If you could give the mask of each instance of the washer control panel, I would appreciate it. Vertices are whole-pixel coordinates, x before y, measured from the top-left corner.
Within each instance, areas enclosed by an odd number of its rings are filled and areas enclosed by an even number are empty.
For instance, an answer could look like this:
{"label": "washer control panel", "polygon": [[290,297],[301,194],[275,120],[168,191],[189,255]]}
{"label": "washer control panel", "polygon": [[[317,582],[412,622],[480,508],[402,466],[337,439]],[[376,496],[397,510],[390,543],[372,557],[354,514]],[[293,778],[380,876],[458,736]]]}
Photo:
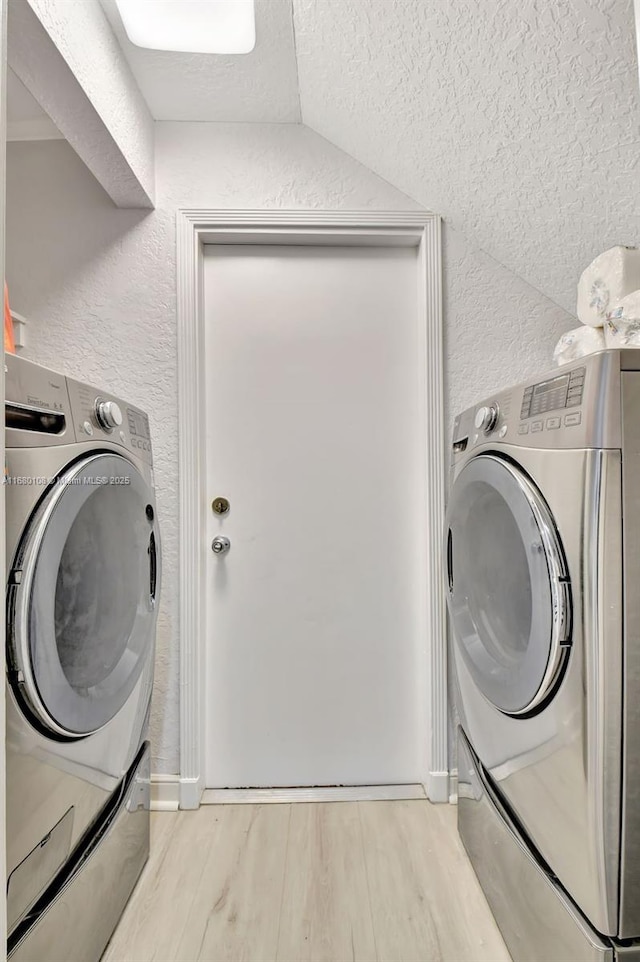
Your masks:
{"label": "washer control panel", "polygon": [[67,385],[70,400],[73,426],[78,440],[97,439],[101,437],[128,450],[148,463],[152,465],[152,453],[149,420],[143,411],[112,396],[104,394],[97,395],[94,387],[67,378]]}

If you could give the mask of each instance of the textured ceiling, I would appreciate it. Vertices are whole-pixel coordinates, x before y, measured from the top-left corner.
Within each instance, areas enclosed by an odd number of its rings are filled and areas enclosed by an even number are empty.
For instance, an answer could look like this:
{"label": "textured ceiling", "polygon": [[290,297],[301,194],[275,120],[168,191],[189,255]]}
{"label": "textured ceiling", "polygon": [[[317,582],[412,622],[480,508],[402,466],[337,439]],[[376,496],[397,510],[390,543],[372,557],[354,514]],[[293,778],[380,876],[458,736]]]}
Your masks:
{"label": "textured ceiling", "polygon": [[191,121],[284,122],[298,122],[300,118],[291,0],[255,0],[256,16],[256,46],[250,54],[235,56],[176,53],[143,49],[135,46],[128,40],[114,0],[100,0],[117,37],[154,119],[160,120]]}
{"label": "textured ceiling", "polygon": [[[640,244],[640,102],[632,0],[358,0],[292,0],[269,0],[256,0],[257,42],[254,52],[243,56],[190,55],[141,50],[127,41],[114,0],[100,0],[155,119],[210,121],[304,122],[424,206],[437,211],[481,248],[568,310],[575,312],[575,285],[581,270],[601,251],[614,244]],[[34,109],[10,81],[9,116]]]}
{"label": "textured ceiling", "polygon": [[293,0],[303,123],[307,124],[425,206],[440,213],[487,252],[574,313],[577,275],[595,255],[614,243],[640,244],[640,111],[632,0],[455,0]]}

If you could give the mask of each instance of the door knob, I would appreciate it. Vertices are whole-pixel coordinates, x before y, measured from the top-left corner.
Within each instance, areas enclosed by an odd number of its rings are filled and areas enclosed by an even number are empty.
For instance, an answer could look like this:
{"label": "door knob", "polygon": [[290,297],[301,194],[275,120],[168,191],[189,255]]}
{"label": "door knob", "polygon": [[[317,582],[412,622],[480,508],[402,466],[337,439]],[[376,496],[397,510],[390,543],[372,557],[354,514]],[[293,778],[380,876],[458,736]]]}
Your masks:
{"label": "door knob", "polygon": [[219,555],[224,554],[229,551],[230,547],[230,540],[226,537],[222,536],[218,536],[214,538],[212,545],[212,549],[215,554]]}

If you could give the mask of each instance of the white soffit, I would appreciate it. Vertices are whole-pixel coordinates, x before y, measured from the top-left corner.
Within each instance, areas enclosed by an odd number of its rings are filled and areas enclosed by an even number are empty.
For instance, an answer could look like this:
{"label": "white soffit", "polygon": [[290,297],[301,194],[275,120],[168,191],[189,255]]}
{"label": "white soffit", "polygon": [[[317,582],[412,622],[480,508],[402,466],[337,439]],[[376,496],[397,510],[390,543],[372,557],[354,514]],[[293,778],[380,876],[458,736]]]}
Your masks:
{"label": "white soffit", "polygon": [[255,0],[256,44],[252,53],[237,55],[196,54],[143,49],[132,44],[127,36],[114,0],[100,0],[153,117],[158,120],[219,122],[224,121],[249,122],[299,122],[300,115],[291,0]]}
{"label": "white soffit", "polygon": [[98,0],[17,0],[8,4],[7,62],[27,89],[44,109],[117,206],[152,208],[153,204],[155,174],[154,151],[154,122]]}
{"label": "white soffit", "polygon": [[613,244],[640,244],[640,209],[638,183],[640,106],[633,3],[622,0],[492,0],[414,0],[293,0],[303,122],[420,203],[438,212],[481,248],[574,314],[576,283],[581,272],[596,255]]}
{"label": "white soffit", "polygon": [[7,68],[7,141],[64,139],[57,127],[12,70]]}

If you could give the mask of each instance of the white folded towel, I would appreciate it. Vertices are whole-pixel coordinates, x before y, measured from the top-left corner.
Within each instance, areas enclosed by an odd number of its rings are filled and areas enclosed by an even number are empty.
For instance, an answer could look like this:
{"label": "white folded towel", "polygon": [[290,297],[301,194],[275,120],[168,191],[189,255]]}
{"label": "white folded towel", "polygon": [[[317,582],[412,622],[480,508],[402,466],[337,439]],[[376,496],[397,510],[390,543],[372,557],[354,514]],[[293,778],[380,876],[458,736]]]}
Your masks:
{"label": "white folded towel", "polygon": [[588,326],[581,326],[562,335],[554,350],[554,360],[557,365],[566,364],[592,353],[605,349],[605,336],[602,329]]}
{"label": "white folded towel", "polygon": [[611,348],[640,347],[640,290],[636,290],[621,299],[607,315],[604,328],[606,347]]}
{"label": "white folded towel", "polygon": [[599,255],[586,269],[579,280],[577,292],[577,316],[583,324],[595,327],[604,326],[606,315],[627,295],[640,288],[640,249],[633,247],[616,246]]}

